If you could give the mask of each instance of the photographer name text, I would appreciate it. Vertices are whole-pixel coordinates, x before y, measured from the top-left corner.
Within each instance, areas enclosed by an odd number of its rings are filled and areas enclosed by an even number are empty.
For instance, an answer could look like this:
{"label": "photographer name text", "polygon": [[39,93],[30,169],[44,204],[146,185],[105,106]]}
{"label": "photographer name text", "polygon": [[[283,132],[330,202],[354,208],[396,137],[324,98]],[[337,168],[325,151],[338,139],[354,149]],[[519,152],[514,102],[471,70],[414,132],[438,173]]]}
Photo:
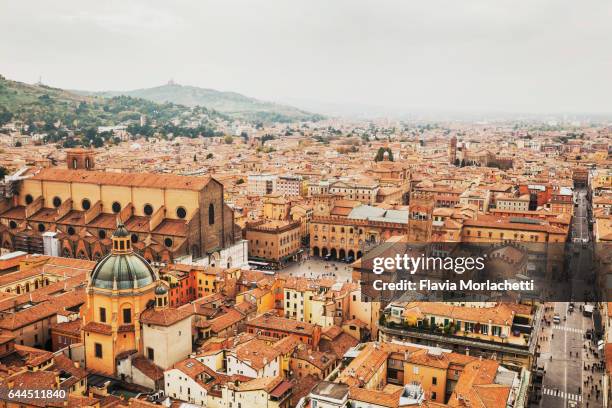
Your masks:
{"label": "photographer name text", "polygon": [[534,291],[534,280],[517,281],[505,280],[496,282],[488,280],[484,281],[460,280],[456,282],[447,280],[442,282],[425,279],[416,281],[402,280],[395,282],[385,282],[381,280],[375,280],[372,284],[374,289],[378,291],[456,291],[460,290],[475,291]]}

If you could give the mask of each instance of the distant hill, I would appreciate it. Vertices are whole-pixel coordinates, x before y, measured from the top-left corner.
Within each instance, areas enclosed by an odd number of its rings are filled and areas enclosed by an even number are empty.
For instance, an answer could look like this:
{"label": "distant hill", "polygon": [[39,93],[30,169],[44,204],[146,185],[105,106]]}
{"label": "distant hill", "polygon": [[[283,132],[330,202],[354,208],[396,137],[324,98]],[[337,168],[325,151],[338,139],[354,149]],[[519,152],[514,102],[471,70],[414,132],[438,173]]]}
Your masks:
{"label": "distant hill", "polygon": [[108,97],[123,95],[145,99],[159,103],[169,102],[192,107],[201,106],[224,113],[236,119],[251,121],[272,122],[315,121],[325,119],[322,115],[310,113],[291,106],[263,101],[233,92],[225,92],[209,89],[170,83],[165,85],[149,88],[126,91],[89,92],[83,91],[74,91],[81,94]]}
{"label": "distant hill", "polygon": [[[54,123],[58,121],[71,127],[80,127],[113,125],[139,120],[141,115],[146,115],[147,119],[163,124],[194,113],[192,108],[170,103],[158,103],[145,99],[126,96],[120,96],[108,98],[92,95],[86,95],[38,84],[35,85],[9,80],[0,75],[0,124],[9,120],[18,120],[30,123],[35,122]],[[219,118],[226,119],[225,115],[201,107],[196,114],[211,119]]]}

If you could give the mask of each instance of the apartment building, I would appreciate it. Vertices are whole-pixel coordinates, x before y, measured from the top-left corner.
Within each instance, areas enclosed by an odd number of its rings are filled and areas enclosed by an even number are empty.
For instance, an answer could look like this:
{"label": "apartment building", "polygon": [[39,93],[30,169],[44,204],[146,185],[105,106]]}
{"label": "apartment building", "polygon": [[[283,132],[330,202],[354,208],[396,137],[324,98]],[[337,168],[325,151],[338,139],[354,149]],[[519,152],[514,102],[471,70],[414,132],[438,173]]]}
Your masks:
{"label": "apartment building", "polygon": [[340,180],[330,183],[327,193],[333,194],[341,196],[345,199],[358,201],[367,205],[375,205],[377,201],[377,196],[380,188],[380,184],[372,179],[362,178],[363,179],[349,180]]}
{"label": "apartment building", "polygon": [[303,179],[301,176],[293,175],[280,175],[276,182],[276,191],[277,193],[289,196],[301,196],[303,192]]}
{"label": "apartment building", "polygon": [[517,196],[510,194],[501,194],[495,197],[496,209],[502,210],[523,211],[529,211],[529,206],[530,200],[529,195],[525,194],[526,195]]}
{"label": "apartment building", "polygon": [[320,326],[311,324],[306,322],[300,322],[292,319],[276,316],[270,313],[266,313],[248,321],[245,324],[247,333],[260,334],[269,337],[280,339],[294,334],[302,342],[316,348],[319,343],[321,335],[321,330]]}
{"label": "apartment building", "polygon": [[262,220],[246,224],[246,238],[249,243],[249,258],[258,261],[268,262],[276,265],[280,265],[295,259],[299,252],[301,246],[300,231],[300,223],[296,222],[273,220],[268,221]]}
{"label": "apartment building", "polygon": [[471,303],[467,305],[458,305],[436,302],[392,302],[385,309],[384,322],[379,328],[382,340],[390,342],[395,340],[427,345],[445,347],[458,352],[469,351],[470,355],[489,357],[494,354],[503,355],[505,363],[519,367],[529,368],[533,357],[533,350],[537,341],[534,335],[540,327],[537,315],[539,309],[524,305],[511,303]]}
{"label": "apartment building", "polygon": [[277,189],[278,176],[269,174],[252,174],[247,177],[247,194],[254,196],[263,196],[269,194],[275,193]]}
{"label": "apartment building", "polygon": [[348,364],[339,375],[337,381],[346,386],[345,391],[352,406],[359,407],[379,406],[388,407],[410,406],[455,407],[478,405],[485,399],[497,402],[498,406],[523,406],[525,396],[524,392],[529,382],[526,369],[522,369],[517,372],[506,369],[498,361],[476,357],[439,348],[387,343],[363,343],[351,350]]}

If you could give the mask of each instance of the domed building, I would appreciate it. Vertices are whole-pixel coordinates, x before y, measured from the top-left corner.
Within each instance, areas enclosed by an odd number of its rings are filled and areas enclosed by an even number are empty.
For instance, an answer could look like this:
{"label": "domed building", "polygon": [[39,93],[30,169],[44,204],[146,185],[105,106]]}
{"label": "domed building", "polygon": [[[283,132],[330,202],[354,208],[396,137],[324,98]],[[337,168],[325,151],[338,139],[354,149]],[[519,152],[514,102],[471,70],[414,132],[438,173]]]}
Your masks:
{"label": "domed building", "polygon": [[88,369],[115,376],[117,370],[117,356],[129,352],[140,351],[141,337],[139,317],[142,311],[155,306],[156,298],[156,288],[159,284],[158,276],[145,259],[133,250],[130,234],[121,222],[112,236],[112,246],[111,253],[99,260],[93,269],[88,280],[86,306],[83,313],[83,332],[85,348],[86,365]]}

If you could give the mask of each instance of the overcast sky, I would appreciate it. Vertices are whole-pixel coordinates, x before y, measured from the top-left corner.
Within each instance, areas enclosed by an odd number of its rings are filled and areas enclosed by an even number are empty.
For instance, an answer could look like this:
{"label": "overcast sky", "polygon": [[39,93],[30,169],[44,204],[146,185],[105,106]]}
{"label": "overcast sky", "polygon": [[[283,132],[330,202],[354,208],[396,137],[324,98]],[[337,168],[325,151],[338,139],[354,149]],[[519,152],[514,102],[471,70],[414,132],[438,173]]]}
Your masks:
{"label": "overcast sky", "polygon": [[238,92],[267,100],[301,100],[392,107],[396,109],[446,109],[521,112],[612,112],[612,2],[608,0],[399,0],[395,1],[377,0],[196,0],[190,1],[4,0],[0,2],[0,75],[30,83],[42,76],[43,83],[63,88],[97,90],[125,90],[160,85],[172,78],[178,83]]}

